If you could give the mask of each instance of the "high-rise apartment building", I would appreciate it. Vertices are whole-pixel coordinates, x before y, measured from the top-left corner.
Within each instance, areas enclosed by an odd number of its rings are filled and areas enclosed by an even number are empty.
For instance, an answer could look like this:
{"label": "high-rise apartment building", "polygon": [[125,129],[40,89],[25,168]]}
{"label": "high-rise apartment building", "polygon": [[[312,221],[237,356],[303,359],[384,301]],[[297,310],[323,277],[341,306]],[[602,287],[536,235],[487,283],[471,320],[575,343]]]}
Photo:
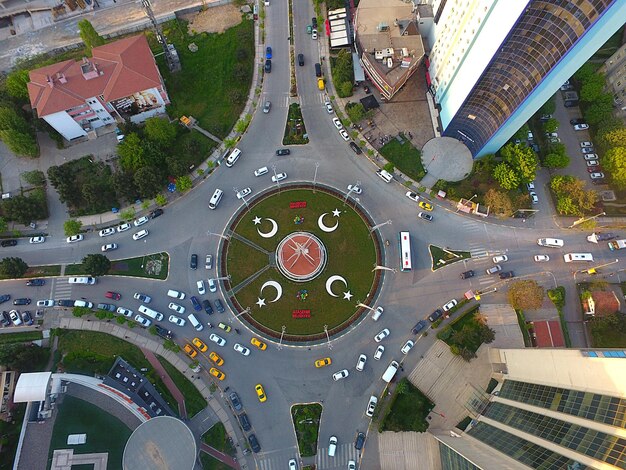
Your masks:
{"label": "high-rise apartment building", "polygon": [[606,61],[599,71],[605,74],[607,86],[607,91],[613,94],[614,106],[614,115],[623,120],[626,124],[626,44],[624,44]]}
{"label": "high-rise apartment building", "polygon": [[432,46],[429,58],[429,78],[440,113],[443,135],[461,139],[476,158],[497,151],[559,88],[626,20],[626,0],[427,0],[432,9],[432,18],[419,18],[420,30]]}

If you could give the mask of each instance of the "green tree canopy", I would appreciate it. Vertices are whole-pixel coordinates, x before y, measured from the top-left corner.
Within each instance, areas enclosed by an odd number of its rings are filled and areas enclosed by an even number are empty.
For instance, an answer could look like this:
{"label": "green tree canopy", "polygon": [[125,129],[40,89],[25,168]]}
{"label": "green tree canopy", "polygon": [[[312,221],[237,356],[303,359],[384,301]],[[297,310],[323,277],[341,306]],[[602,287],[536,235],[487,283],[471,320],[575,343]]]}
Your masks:
{"label": "green tree canopy", "polygon": [[525,146],[508,144],[501,149],[500,153],[504,160],[514,172],[518,180],[518,184],[531,182],[535,179],[538,162],[535,152],[529,147]]}
{"label": "green tree canopy", "polygon": [[39,148],[36,141],[33,136],[28,133],[24,133],[11,129],[6,130],[0,130],[0,140],[2,140],[11,151],[17,155],[32,157],[37,157],[39,154]]}
{"label": "green tree canopy", "polygon": [[144,149],[140,137],[135,133],[130,133],[125,138],[117,147],[117,152],[120,158],[120,164],[125,171],[136,171],[147,163],[144,158]]}
{"label": "green tree canopy", "polygon": [[597,100],[592,103],[587,109],[584,114],[586,119],[589,124],[594,125],[598,124],[604,120],[610,118],[612,115],[612,97],[609,93],[610,102],[608,104],[605,99],[601,100]]}
{"label": "green tree canopy", "polygon": [[557,131],[559,127],[559,122],[558,120],[554,118],[550,118],[549,120],[544,123],[544,130],[551,133]]}
{"label": "green tree canopy", "polygon": [[8,369],[23,372],[30,372],[39,371],[48,356],[48,350],[32,344],[15,343],[13,344],[4,344],[0,346],[0,364],[6,365]]}
{"label": "green tree canopy", "polygon": [[109,259],[105,255],[101,254],[90,254],[82,259],[82,263],[84,268],[90,275],[95,277],[102,276],[108,273],[111,267],[111,263]]}
{"label": "green tree canopy", "polygon": [[511,306],[517,310],[534,310],[538,309],[542,306],[545,295],[545,290],[535,280],[519,280],[510,282],[508,292],[508,299]]}
{"label": "green tree canopy", "polygon": [[192,186],[192,182],[191,178],[187,175],[177,178],[176,183],[176,190],[182,193],[188,191]]}
{"label": "green tree canopy", "polygon": [[105,44],[105,40],[98,34],[92,24],[88,20],[84,19],[78,22],[79,32],[80,36],[90,53],[94,47],[100,46]]}
{"label": "green tree canopy", "polygon": [[9,257],[3,258],[0,262],[0,272],[4,277],[9,278],[20,278],[25,274],[28,269],[28,265],[19,257]]}
{"label": "green tree canopy", "polygon": [[146,120],[144,131],[147,138],[152,141],[163,147],[168,147],[173,144],[176,137],[177,130],[174,124],[169,123],[167,119],[153,117]]}
{"label": "green tree canopy", "polygon": [[493,171],[493,175],[494,179],[498,182],[503,189],[510,190],[515,188],[520,185],[520,181],[515,171],[505,162],[502,162],[495,166]]}
{"label": "green tree canopy", "polygon": [[598,192],[591,190],[587,190],[585,182],[582,180],[569,175],[556,175],[552,177],[550,185],[557,198],[557,203],[556,208],[559,213],[565,215],[581,215],[593,209],[598,199]]}
{"label": "green tree canopy", "polygon": [[621,126],[616,128],[609,130],[599,135],[599,138],[604,149],[608,149],[612,147],[626,147],[626,127]]}
{"label": "green tree canopy", "polygon": [[612,147],[607,151],[602,159],[602,164],[605,170],[609,173],[611,180],[615,186],[621,189],[626,188],[626,146]]}
{"label": "green tree canopy", "polygon": [[604,74],[596,73],[583,82],[580,91],[580,100],[589,103],[593,102],[598,99],[603,92],[604,92],[605,80]]}
{"label": "green tree canopy", "polygon": [[7,93],[12,97],[19,100],[24,101],[29,99],[27,84],[30,80],[28,70],[17,70],[8,74],[5,82]]}
{"label": "green tree canopy", "polygon": [[580,82],[584,82],[591,78],[595,75],[597,70],[599,66],[590,62],[585,62],[579,69],[579,70],[574,73],[574,78]]}
{"label": "green tree canopy", "polygon": [[25,118],[18,112],[14,109],[9,107],[0,107],[0,130],[11,130],[16,131],[22,133],[26,133],[30,132],[30,127],[27,122]]}
{"label": "green tree canopy", "polygon": [[80,233],[82,226],[82,222],[78,220],[70,219],[64,222],[64,231],[65,235],[69,237],[70,236],[76,235]]}
{"label": "green tree canopy", "polygon": [[539,110],[539,114],[542,115],[552,114],[555,112],[556,108],[556,95],[554,95],[544,103]]}
{"label": "green tree canopy", "polygon": [[154,167],[146,166],[141,168],[135,173],[134,180],[137,187],[141,195],[146,198],[153,198],[158,194],[162,187],[162,178],[159,172]]}
{"label": "green tree canopy", "polygon": [[21,177],[25,182],[34,186],[43,186],[46,182],[46,178],[44,173],[40,170],[31,170],[33,171],[28,171],[21,173]]}
{"label": "green tree canopy", "polygon": [[554,153],[550,153],[544,158],[543,165],[546,168],[564,168],[568,166],[570,162],[570,158],[566,155],[558,154]]}

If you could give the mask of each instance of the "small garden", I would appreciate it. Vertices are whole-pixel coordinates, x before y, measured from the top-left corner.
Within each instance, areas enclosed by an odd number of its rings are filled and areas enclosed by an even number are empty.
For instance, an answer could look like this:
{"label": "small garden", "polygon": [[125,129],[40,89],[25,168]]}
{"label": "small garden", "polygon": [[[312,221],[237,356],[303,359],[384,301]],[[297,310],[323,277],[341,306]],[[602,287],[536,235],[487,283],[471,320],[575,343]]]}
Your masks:
{"label": "small garden", "polygon": [[316,455],[318,438],[319,426],[322,410],[322,405],[314,403],[312,404],[293,405],[291,409],[292,419],[298,443],[299,452],[301,457],[310,457]]}
{"label": "small garden", "polygon": [[[165,280],[168,276],[169,266],[169,255],[165,252],[160,252],[143,256],[111,261],[110,268],[106,274],[109,275],[115,275],[153,279]],[[65,271],[65,275],[95,275],[81,263],[75,264],[67,265]]]}
{"label": "small garden", "polygon": [[417,432],[426,432],[429,426],[427,418],[430,412],[436,406],[421,391],[411,384],[407,378],[403,378],[398,383],[395,388],[389,407],[384,416],[379,427],[379,432],[383,432],[387,431],[398,432],[410,431]]}
{"label": "small garden", "polygon": [[[234,448],[222,422],[218,422],[209,429],[202,437],[202,442],[219,451],[232,457],[236,456],[236,449]],[[200,452],[200,458],[203,470],[230,470],[231,467],[204,452]]]}
{"label": "small garden", "polygon": [[476,357],[476,352],[483,343],[491,343],[495,338],[495,332],[487,324],[486,318],[480,314],[479,305],[477,305],[452,321],[436,335],[437,337],[448,344],[452,353],[460,356],[465,360],[469,362],[471,359]]}
{"label": "small garden", "polygon": [[420,151],[414,147],[408,139],[404,140],[404,135],[400,132],[399,137],[402,141],[397,138],[392,139],[379,150],[379,153],[399,170],[414,181],[419,182],[427,174],[422,164]]}
{"label": "small garden", "polygon": [[433,271],[460,261],[471,258],[471,253],[467,251],[456,251],[430,244],[429,247],[429,252],[431,256],[431,270]]}
{"label": "small garden", "polygon": [[20,176],[25,183],[27,187],[22,187],[19,194],[12,194],[11,199],[3,199],[0,204],[0,232],[4,232],[7,230],[6,221],[14,221],[24,225],[28,225],[32,222],[43,220],[48,218],[48,210],[46,194],[46,182],[45,175],[38,170],[24,172]]}
{"label": "small garden", "polygon": [[286,126],[283,141],[283,145],[300,145],[307,144],[309,141],[306,130],[304,121],[301,112],[300,105],[296,103],[292,103],[289,107]]}
{"label": "small garden", "polygon": [[334,86],[338,96],[343,98],[352,96],[354,84],[354,71],[351,51],[348,49],[341,49],[336,56],[331,56],[330,58],[331,72]]}

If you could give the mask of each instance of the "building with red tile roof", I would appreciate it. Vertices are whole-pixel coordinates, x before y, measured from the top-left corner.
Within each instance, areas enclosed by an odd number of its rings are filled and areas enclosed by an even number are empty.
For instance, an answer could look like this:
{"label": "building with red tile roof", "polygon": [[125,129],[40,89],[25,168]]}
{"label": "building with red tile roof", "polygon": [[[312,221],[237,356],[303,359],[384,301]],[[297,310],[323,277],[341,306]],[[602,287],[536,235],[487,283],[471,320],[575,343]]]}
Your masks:
{"label": "building with red tile roof", "polygon": [[27,85],[32,108],[36,110],[38,116],[46,121],[66,139],[71,140],[82,137],[100,127],[128,119],[135,123],[140,123],[157,114],[165,113],[165,107],[170,101],[161,76],[145,36],[138,35],[116,41],[93,49],[91,58],[84,58],[80,61],[68,60],[30,71],[30,81]]}

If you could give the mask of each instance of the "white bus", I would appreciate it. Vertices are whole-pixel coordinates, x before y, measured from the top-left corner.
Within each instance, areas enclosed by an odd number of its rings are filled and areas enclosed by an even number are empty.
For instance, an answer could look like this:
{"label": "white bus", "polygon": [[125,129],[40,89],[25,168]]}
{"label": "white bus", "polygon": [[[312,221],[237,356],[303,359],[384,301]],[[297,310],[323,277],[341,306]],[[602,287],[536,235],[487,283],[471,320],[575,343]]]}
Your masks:
{"label": "white bus", "polygon": [[411,251],[410,236],[410,232],[400,232],[398,237],[399,241],[400,267],[401,271],[411,271],[412,269]]}

